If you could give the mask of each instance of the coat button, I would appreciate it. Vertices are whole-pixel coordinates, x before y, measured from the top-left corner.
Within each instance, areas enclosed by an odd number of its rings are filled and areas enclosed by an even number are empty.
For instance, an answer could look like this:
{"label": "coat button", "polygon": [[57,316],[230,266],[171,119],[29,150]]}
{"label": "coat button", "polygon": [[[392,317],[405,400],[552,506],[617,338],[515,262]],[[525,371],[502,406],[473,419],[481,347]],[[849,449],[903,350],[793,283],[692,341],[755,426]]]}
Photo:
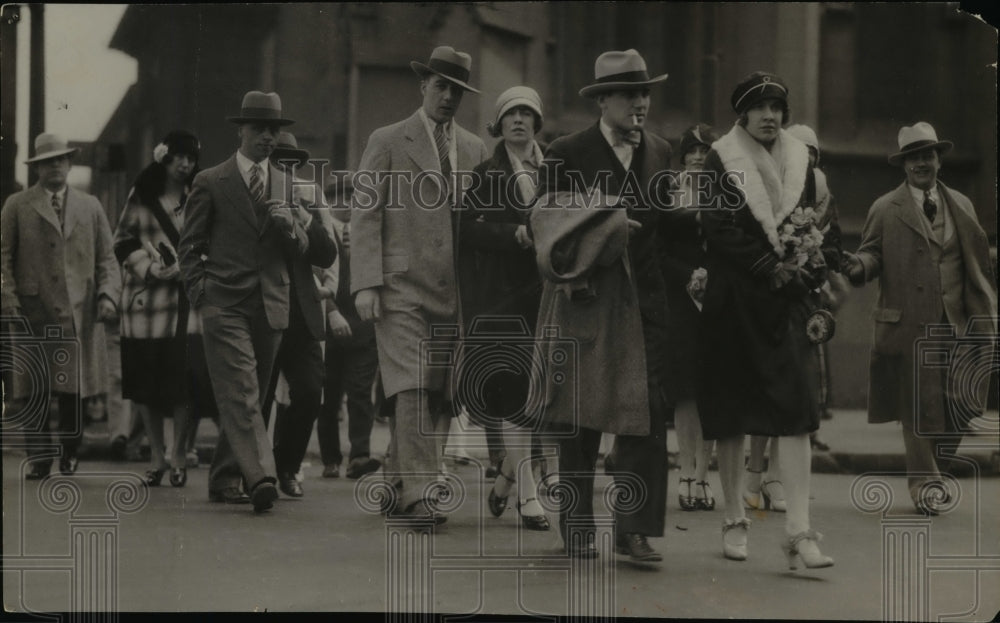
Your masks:
{"label": "coat button", "polygon": [[919,283],[916,287],[916,288],[918,291],[922,291],[924,290],[924,286],[920,284]]}
{"label": "coat button", "polygon": [[57,275],[53,275],[51,278],[52,282],[58,282],[58,277]]}
{"label": "coat button", "polygon": [[442,279],[438,281],[438,285],[441,287],[445,287],[447,285],[447,281],[443,279]]}
{"label": "coat button", "polygon": [[917,250],[916,250],[918,254],[923,254],[924,251],[923,248],[917,248]]}

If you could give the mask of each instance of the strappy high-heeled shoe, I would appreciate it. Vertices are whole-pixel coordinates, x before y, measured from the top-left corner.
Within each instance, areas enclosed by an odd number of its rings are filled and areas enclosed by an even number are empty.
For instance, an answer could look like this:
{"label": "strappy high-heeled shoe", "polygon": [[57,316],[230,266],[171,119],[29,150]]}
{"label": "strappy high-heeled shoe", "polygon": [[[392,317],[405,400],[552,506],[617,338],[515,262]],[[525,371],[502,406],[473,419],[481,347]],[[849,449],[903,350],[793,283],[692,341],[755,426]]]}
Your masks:
{"label": "strappy high-heeled shoe", "polygon": [[723,554],[726,559],[738,561],[746,561],[748,554],[747,548],[748,532],[751,521],[745,517],[738,520],[725,520],[722,527]]}
{"label": "strappy high-heeled shoe", "polygon": [[762,481],[760,488],[760,494],[763,501],[763,506],[765,510],[772,510],[776,512],[787,512],[787,507],[782,484],[779,480]]}
{"label": "strappy high-heeled shoe", "polygon": [[144,482],[149,487],[156,487],[160,486],[164,474],[168,471],[169,467],[165,467],[155,470],[151,469],[146,471]]}
{"label": "strappy high-heeled shoe", "polygon": [[698,506],[691,490],[692,486],[695,482],[695,478],[679,478],[679,488],[678,499],[680,508],[685,511],[692,511],[697,510]]}
{"label": "strappy high-heeled shoe", "polygon": [[782,549],[788,561],[789,569],[793,570],[797,569],[796,558],[801,559],[805,567],[809,569],[832,567],[835,561],[830,557],[823,555],[820,551],[817,544],[822,538],[821,534],[813,530],[808,530],[789,537],[782,545]]}
{"label": "strappy high-heeled shoe", "polygon": [[[488,497],[488,506],[491,513],[496,517],[500,517],[506,508],[509,496],[498,496],[495,491],[495,482],[493,487],[490,491]],[[510,478],[501,472],[500,471],[498,478],[502,477],[512,485],[516,483],[516,480]]]}
{"label": "strappy high-heeled shoe", "polygon": [[186,467],[182,467],[178,468],[173,468],[168,479],[172,487],[184,487],[187,481],[187,472]]}
{"label": "strappy high-heeled shoe", "polygon": [[695,496],[694,500],[697,508],[701,510],[705,510],[710,511],[714,509],[716,505],[716,501],[712,493],[708,482],[703,480],[696,482],[696,486],[700,489],[700,494]]}
{"label": "strappy high-heeled shoe", "polygon": [[532,497],[523,501],[523,503],[519,500],[516,504],[517,511],[525,528],[537,531],[545,531],[550,530],[550,524],[547,518],[544,514],[535,516],[529,516],[521,513],[522,507],[532,501],[537,501],[537,497]]}

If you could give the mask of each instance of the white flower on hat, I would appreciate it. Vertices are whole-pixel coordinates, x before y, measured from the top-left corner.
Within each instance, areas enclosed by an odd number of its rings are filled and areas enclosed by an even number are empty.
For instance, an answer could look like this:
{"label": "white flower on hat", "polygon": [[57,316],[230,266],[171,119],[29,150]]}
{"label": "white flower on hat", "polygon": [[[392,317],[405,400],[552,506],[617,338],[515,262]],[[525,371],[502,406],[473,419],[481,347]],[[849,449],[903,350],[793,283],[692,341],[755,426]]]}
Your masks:
{"label": "white flower on hat", "polygon": [[169,149],[167,145],[162,142],[155,146],[153,153],[153,157],[154,161],[161,164],[168,153]]}

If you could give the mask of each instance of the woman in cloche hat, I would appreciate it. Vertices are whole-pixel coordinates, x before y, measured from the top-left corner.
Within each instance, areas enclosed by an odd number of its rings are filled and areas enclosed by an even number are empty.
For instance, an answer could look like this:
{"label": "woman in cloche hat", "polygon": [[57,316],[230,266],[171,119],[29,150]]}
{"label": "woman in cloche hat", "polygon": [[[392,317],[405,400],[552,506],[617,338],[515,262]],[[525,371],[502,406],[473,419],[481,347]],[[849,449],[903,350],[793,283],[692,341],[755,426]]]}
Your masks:
{"label": "woman in cloche hat", "polygon": [[[755,71],[737,85],[730,100],[739,120],[727,134],[715,142],[706,159],[706,170],[714,173],[712,192],[717,209],[700,212],[707,243],[707,282],[702,312],[703,359],[698,406],[705,438],[718,440],[719,473],[724,496],[723,553],[727,559],[746,560],[749,524],[742,501],[744,444],[745,435],[778,437],[771,454],[781,473],[787,504],[783,549],[792,570],[800,559],[809,569],[833,566],[833,560],[818,550],[820,535],[811,529],[809,515],[811,455],[809,433],[818,428],[818,363],[813,336],[807,334],[806,323],[813,309],[811,296],[827,277],[822,248],[823,236],[815,224],[813,174],[806,145],[783,130],[789,119],[788,87],[776,74]],[[728,177],[737,190],[722,181]]]}

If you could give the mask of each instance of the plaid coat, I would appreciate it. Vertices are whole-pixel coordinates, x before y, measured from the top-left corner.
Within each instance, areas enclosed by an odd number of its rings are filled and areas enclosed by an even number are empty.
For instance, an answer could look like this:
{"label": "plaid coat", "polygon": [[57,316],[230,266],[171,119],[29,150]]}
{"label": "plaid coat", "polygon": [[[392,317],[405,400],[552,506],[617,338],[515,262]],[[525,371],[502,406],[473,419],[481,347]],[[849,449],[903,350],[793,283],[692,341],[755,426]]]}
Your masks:
{"label": "plaid coat", "polygon": [[[183,284],[180,276],[170,281],[151,280],[148,284],[144,279],[147,264],[152,258],[145,242],[157,249],[162,241],[172,249],[176,258],[180,233],[172,225],[165,229],[160,220],[169,224],[170,218],[161,206],[144,206],[134,189],[129,196],[114,237],[114,252],[122,267],[124,278],[121,302],[121,338],[142,339],[174,337],[178,324],[178,308]],[[186,333],[201,333],[200,320],[196,310],[189,306]]]}

